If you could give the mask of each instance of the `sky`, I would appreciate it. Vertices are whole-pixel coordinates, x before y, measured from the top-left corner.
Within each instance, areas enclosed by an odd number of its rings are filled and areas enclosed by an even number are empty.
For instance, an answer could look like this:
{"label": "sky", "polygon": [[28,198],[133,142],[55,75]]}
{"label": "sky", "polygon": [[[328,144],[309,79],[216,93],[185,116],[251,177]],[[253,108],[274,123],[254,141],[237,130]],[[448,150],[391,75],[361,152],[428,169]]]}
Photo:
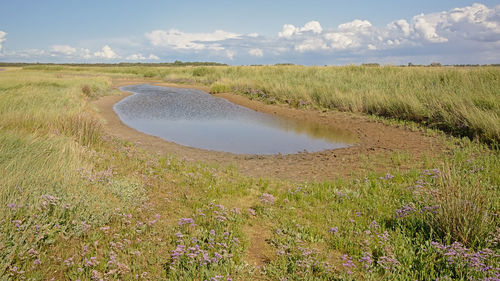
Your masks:
{"label": "sky", "polygon": [[445,64],[485,64],[500,63],[500,0],[493,0],[480,2],[459,0],[424,0],[420,1],[392,0],[309,1],[279,0],[228,1],[112,0],[63,1],[49,0],[42,1],[0,0],[0,62],[103,63],[132,62],[212,61],[234,65],[289,63],[309,65],[339,65],[369,63],[392,64],[428,64],[434,62]]}

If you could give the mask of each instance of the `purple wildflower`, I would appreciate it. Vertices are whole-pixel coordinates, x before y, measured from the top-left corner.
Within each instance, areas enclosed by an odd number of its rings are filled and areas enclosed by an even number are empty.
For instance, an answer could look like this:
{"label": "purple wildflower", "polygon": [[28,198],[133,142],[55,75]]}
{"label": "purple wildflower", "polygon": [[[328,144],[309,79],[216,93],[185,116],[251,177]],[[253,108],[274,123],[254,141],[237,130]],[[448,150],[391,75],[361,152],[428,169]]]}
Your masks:
{"label": "purple wildflower", "polygon": [[336,235],[338,231],[338,228],[336,227],[331,227],[328,232],[332,234]]}
{"label": "purple wildflower", "polygon": [[184,225],[186,224],[195,225],[194,223],[194,219],[190,218],[181,218],[178,223],[178,225]]}
{"label": "purple wildflower", "polygon": [[155,214],[154,218],[151,220],[147,222],[148,226],[152,226],[152,225],[156,224],[160,217],[160,215],[159,214]]}
{"label": "purple wildflower", "polygon": [[436,205],[432,206],[424,206],[421,210],[422,214],[424,212],[428,212],[437,213],[437,211],[435,210],[439,209],[440,206],[439,205]]}
{"label": "purple wildflower", "polygon": [[35,249],[31,248],[27,251],[27,254],[32,257],[34,257],[38,255],[37,251]]}
{"label": "purple wildflower", "polygon": [[81,224],[84,232],[89,230],[91,227],[91,225],[87,224],[84,220]]}
{"label": "purple wildflower", "polygon": [[343,266],[347,268],[347,272],[348,274],[352,274],[352,271],[349,269],[355,268],[356,266],[353,262],[351,257],[347,255],[344,255],[341,257],[344,262]]}
{"label": "purple wildflower", "polygon": [[99,271],[95,270],[92,270],[91,275],[91,280],[102,280],[102,275]]}
{"label": "purple wildflower", "polygon": [[397,259],[390,257],[385,256],[381,256],[378,260],[378,264],[382,266],[384,269],[389,270],[393,270],[400,265],[400,263]]}
{"label": "purple wildflower", "polygon": [[276,199],[272,194],[264,193],[260,196],[260,200],[263,204],[272,205],[273,205]]}
{"label": "purple wildflower", "polygon": [[69,266],[68,267],[74,264],[73,257],[71,257],[67,259],[63,262],[65,266]]}
{"label": "purple wildflower", "polygon": [[398,218],[403,218],[415,212],[415,207],[413,203],[409,203],[411,204],[406,205],[399,209],[395,211],[395,217]]}
{"label": "purple wildflower", "polygon": [[94,266],[98,264],[97,259],[97,258],[93,256],[94,257],[90,257],[90,259],[85,258],[84,261],[85,259],[85,266],[88,267]]}
{"label": "purple wildflower", "polygon": [[389,237],[389,233],[387,231],[383,231],[385,232],[376,236],[383,241],[388,241]]}
{"label": "purple wildflower", "polygon": [[358,260],[363,263],[364,268],[367,270],[372,266],[373,262],[371,253],[367,252],[365,252],[363,257],[362,257]]}
{"label": "purple wildflower", "polygon": [[104,227],[100,227],[100,230],[104,232],[106,232],[111,228],[108,226],[102,226]]}

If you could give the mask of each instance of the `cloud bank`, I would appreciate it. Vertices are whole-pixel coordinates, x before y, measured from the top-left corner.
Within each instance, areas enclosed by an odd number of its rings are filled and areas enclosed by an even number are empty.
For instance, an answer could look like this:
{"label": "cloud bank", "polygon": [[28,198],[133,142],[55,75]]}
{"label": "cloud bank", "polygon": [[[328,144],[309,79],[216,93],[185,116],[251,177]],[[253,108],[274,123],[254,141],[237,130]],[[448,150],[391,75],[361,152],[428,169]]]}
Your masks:
{"label": "cloud bank", "polygon": [[363,19],[354,19],[334,27],[325,27],[319,22],[315,20],[307,22],[302,26],[285,23],[275,37],[266,37],[255,34],[243,35],[227,31],[218,30],[211,33],[187,33],[174,29],[166,31],[156,30],[145,35],[150,45],[165,53],[187,52],[202,53],[208,57],[221,59],[225,57],[235,61],[251,63],[256,58],[272,63],[285,59],[299,63],[304,62],[312,64],[325,61],[336,63],[344,63],[369,60],[402,63],[414,57],[418,61],[444,60],[445,63],[470,63],[470,55],[472,51],[478,54],[474,63],[499,63],[500,54],[494,50],[500,46],[500,5],[491,8],[483,4],[475,4],[465,7],[452,9],[448,11],[417,15],[409,19],[399,19],[391,21],[384,26],[374,26],[370,21]]}
{"label": "cloud bank", "polygon": [[69,45],[54,45],[45,50],[36,50],[2,51],[2,44],[5,40],[7,34],[0,30],[0,49],[2,57],[12,59],[21,58],[62,60],[98,62],[141,61],[172,61],[176,60],[193,61],[215,61],[238,64],[244,64],[290,62],[301,64],[340,64],[366,62],[392,63],[397,64],[410,62],[423,63],[438,61],[445,63],[500,63],[500,57],[500,9],[500,5],[489,7],[483,4],[474,4],[469,6],[457,8],[446,11],[417,15],[407,19],[395,19],[382,26],[375,26],[368,20],[359,18],[333,26],[325,26],[315,19],[297,26],[286,22],[273,36],[263,36],[256,33],[243,34],[235,32],[222,30],[200,33],[185,32],[174,28],[164,30],[159,29],[143,33],[143,37],[109,40],[96,46],[79,48]]}
{"label": "cloud bank", "polygon": [[7,33],[1,30],[0,31],[0,53],[2,50],[2,45],[5,40],[6,42],[6,37]]}

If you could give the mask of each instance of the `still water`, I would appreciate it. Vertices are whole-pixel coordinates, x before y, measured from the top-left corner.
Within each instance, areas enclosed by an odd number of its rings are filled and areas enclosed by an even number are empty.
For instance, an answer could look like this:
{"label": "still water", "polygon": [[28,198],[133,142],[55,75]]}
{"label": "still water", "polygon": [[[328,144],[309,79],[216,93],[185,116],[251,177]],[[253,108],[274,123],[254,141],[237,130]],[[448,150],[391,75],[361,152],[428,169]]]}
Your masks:
{"label": "still water", "polygon": [[114,110],[125,124],[141,132],[186,146],[210,150],[229,152],[239,154],[291,154],[305,151],[314,152],[345,147],[351,145],[356,141],[355,137],[343,131],[313,123],[281,118],[249,109],[232,103],[224,99],[215,97],[202,91],[190,89],[155,86],[145,84],[122,87],[121,90],[133,93],[113,106]]}

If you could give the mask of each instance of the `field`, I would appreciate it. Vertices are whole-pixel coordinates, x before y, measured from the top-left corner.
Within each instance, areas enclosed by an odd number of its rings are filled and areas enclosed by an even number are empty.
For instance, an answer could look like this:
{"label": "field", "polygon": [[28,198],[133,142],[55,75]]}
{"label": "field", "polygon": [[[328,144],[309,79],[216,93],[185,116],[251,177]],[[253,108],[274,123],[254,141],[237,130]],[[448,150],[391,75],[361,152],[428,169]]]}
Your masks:
{"label": "field", "polygon": [[[277,66],[123,67],[43,66],[9,69],[0,73],[0,280],[90,280],[453,280],[493,280],[500,277],[500,155],[498,148],[500,137],[500,69],[496,67],[455,68],[451,67],[323,67]],[[137,144],[110,135],[94,103],[102,97],[121,94],[114,86],[118,79],[155,81],[208,87],[212,93],[230,92],[262,103],[284,105],[305,111],[344,112],[393,126],[421,132],[438,141],[444,149],[419,156],[403,151],[388,151],[377,156],[391,164],[374,169],[352,170],[347,174],[320,181],[247,176],[239,166],[200,161],[187,161],[173,155],[152,153]]]}

